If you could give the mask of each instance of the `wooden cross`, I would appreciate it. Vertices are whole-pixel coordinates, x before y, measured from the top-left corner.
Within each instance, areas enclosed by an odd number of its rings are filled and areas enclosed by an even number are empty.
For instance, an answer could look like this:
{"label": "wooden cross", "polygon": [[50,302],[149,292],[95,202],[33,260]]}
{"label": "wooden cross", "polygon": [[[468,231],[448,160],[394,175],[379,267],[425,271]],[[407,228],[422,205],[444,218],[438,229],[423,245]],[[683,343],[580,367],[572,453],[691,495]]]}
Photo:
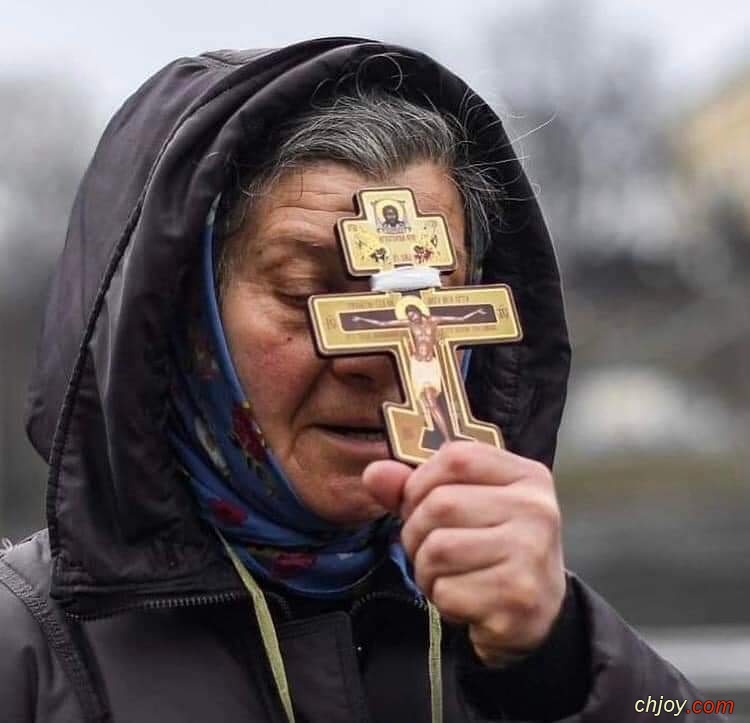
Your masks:
{"label": "wooden cross", "polygon": [[[311,296],[308,302],[317,348],[324,355],[391,353],[395,358],[405,399],[404,403],[385,402],[383,410],[388,438],[394,458],[416,465],[430,457],[447,440],[472,439],[503,447],[502,435],[497,426],[476,420],[471,415],[457,360],[457,349],[462,346],[517,341],[522,336],[510,288],[506,284],[380,292]],[[362,214],[358,218],[339,221],[338,230],[349,272],[356,277],[401,267],[424,265],[447,271],[455,268],[455,256],[443,216],[419,214],[410,189],[367,189],[356,194]]]}

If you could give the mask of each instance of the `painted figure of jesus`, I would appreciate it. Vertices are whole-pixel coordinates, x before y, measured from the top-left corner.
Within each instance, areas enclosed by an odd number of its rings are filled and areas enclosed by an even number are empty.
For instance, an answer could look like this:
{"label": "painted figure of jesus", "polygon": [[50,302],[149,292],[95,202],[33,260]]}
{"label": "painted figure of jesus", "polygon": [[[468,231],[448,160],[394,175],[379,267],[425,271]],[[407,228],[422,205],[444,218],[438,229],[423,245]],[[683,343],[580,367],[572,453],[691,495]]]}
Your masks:
{"label": "painted figure of jesus", "polygon": [[379,327],[407,327],[409,331],[409,376],[415,393],[421,405],[428,427],[437,428],[444,442],[459,438],[451,421],[449,408],[443,386],[442,372],[437,350],[439,338],[439,327],[441,323],[458,323],[465,322],[474,317],[487,314],[487,309],[481,307],[468,312],[462,316],[434,315],[420,299],[409,299],[404,307],[405,319],[384,320],[361,315],[352,317],[350,321],[368,324]]}

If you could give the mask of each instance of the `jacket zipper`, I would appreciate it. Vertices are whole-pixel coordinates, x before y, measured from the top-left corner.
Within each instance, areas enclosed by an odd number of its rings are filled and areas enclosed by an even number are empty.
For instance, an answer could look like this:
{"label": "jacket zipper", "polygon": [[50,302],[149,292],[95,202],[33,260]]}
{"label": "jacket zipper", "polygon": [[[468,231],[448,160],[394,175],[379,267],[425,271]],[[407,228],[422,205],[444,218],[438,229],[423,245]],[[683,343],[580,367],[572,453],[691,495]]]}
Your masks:
{"label": "jacket zipper", "polygon": [[[119,616],[130,612],[143,611],[165,610],[225,604],[242,600],[249,600],[249,595],[245,589],[220,593],[208,593],[193,595],[146,599],[141,601],[129,602],[88,612],[75,613],[66,611],[66,616],[79,621],[90,621]],[[275,593],[264,591],[265,596],[272,599],[279,606],[285,619],[288,620],[292,618],[291,608],[285,599]]]}
{"label": "jacket zipper", "polygon": [[350,616],[354,618],[365,604],[375,599],[388,599],[400,602],[404,602],[423,610],[427,610],[427,605],[423,597],[415,598],[404,593],[398,592],[394,590],[385,590],[383,591],[376,591],[368,593],[356,600],[352,605],[349,611]]}
{"label": "jacket zipper", "polygon": [[[75,613],[65,611],[68,617],[81,621],[92,621],[121,615],[129,612],[178,609],[232,603],[243,599],[249,600],[249,594],[245,589],[224,592],[154,598],[128,602],[88,612]],[[367,602],[377,599],[387,599],[409,604],[425,611],[427,607],[424,597],[415,598],[405,593],[391,589],[370,592],[356,599],[349,610],[349,614],[353,619]],[[275,592],[264,590],[264,595],[278,605],[285,620],[288,621],[294,618],[290,605],[284,597]]]}

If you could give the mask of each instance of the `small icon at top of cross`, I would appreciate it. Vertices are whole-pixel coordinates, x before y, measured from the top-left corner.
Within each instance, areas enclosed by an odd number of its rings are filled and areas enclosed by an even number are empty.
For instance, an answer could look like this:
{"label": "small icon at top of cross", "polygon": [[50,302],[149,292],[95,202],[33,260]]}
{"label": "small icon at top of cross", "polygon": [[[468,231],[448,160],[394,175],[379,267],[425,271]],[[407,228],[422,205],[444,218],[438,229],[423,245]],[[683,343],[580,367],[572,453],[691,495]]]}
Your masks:
{"label": "small icon at top of cross", "polygon": [[362,190],[357,193],[356,200],[360,213],[359,217],[342,219],[337,223],[338,234],[344,253],[348,271],[353,276],[368,276],[395,268],[425,265],[447,272],[455,269],[455,252],[449,236],[445,219],[441,214],[419,214],[413,193],[409,188],[379,188]]}

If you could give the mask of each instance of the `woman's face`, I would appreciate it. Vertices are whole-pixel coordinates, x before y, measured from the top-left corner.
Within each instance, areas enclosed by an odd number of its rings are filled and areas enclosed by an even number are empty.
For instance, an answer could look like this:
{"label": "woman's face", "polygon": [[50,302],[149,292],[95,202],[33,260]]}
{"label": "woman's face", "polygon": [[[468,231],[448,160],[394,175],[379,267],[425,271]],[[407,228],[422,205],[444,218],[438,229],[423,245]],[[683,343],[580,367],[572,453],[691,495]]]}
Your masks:
{"label": "woman's face", "polygon": [[[380,411],[383,401],[402,401],[392,358],[382,355],[321,358],[316,352],[307,314],[307,297],[312,294],[370,291],[367,279],[354,280],[347,275],[334,230],[337,219],[355,214],[352,198],[356,191],[374,183],[340,163],[322,162],[287,174],[257,203],[239,242],[245,247],[230,271],[222,300],[222,319],[235,366],[267,442],[305,504],[324,519],[351,526],[382,516],[385,512],[361,485],[361,475],[368,462],[389,457]],[[380,185],[412,187],[421,213],[436,212],[444,214],[459,257],[459,269],[444,280],[445,285],[465,282],[464,220],[461,197],[445,169],[427,162],[412,164]]]}

